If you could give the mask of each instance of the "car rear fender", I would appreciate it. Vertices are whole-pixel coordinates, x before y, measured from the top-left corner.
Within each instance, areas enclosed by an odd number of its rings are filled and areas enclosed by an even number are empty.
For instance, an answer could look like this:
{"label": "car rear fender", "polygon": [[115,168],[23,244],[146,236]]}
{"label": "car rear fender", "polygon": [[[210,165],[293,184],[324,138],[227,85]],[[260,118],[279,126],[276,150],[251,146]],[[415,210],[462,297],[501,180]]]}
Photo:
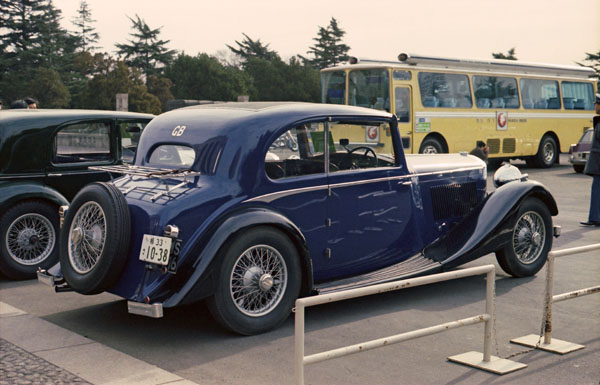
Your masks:
{"label": "car rear fender", "polygon": [[491,194],[462,221],[452,228],[443,236],[423,249],[423,254],[427,257],[443,264],[445,269],[460,265],[497,250],[510,241],[512,228],[516,219],[515,215],[523,201],[531,197],[537,198],[546,205],[553,216],[558,214],[556,202],[550,193],[541,183],[533,181],[514,181],[501,186]]}
{"label": "car rear fender", "polygon": [[6,182],[1,184],[0,185],[0,213],[6,212],[7,208],[15,204],[20,201],[34,199],[46,200],[57,206],[65,205],[69,204],[68,200],[60,193],[56,190],[42,184],[29,182]]}
{"label": "car rear fender", "polygon": [[241,211],[237,211],[222,219],[213,231],[207,242],[200,240],[194,249],[202,248],[194,265],[192,274],[179,291],[164,302],[164,307],[169,307],[184,303],[191,303],[208,295],[212,294],[212,287],[214,283],[212,277],[212,270],[216,262],[215,258],[221,248],[240,231],[257,226],[273,226],[287,234],[296,247],[301,258],[302,273],[303,279],[302,292],[307,294],[312,289],[313,283],[312,265],[310,260],[305,238],[297,226],[286,217],[276,212],[260,207],[254,207]]}

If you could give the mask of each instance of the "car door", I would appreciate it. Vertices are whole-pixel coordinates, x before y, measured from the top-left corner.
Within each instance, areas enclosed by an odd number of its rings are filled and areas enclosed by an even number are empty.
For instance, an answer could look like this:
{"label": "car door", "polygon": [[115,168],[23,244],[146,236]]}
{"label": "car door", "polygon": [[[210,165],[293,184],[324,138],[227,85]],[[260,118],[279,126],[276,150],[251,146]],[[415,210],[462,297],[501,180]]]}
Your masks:
{"label": "car door", "polygon": [[[399,140],[394,122],[339,122],[330,123],[329,140],[330,145],[328,171],[329,194],[327,200],[327,212],[328,236],[326,256],[322,261],[313,262],[315,266],[319,266],[320,275],[315,277],[315,281],[334,279],[358,274],[393,264],[411,256],[420,248],[418,232],[414,224],[414,219],[411,180],[408,176],[402,153],[396,153],[394,144]],[[391,137],[383,134],[387,132],[392,132]]]}

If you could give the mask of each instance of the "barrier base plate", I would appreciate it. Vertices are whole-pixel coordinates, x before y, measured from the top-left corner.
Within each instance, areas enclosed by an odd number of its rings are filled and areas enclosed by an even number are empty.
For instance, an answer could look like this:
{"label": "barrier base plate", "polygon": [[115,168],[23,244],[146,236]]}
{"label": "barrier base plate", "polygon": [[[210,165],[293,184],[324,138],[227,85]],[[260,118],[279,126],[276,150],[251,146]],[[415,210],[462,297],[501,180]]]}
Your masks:
{"label": "barrier base plate", "polygon": [[[538,349],[555,353],[562,354],[566,354],[578,350],[582,349],[586,346],[572,343],[553,338],[551,339],[551,343],[547,344],[543,343],[543,337],[540,345],[536,347]],[[530,347],[535,348],[537,344],[540,339],[539,335],[531,334],[526,336],[514,339],[509,342],[513,343],[518,344]]]}
{"label": "barrier base plate", "polygon": [[483,353],[471,351],[466,353],[448,357],[448,360],[454,362],[502,375],[527,367],[528,365],[494,356],[491,357],[489,362],[483,362]]}

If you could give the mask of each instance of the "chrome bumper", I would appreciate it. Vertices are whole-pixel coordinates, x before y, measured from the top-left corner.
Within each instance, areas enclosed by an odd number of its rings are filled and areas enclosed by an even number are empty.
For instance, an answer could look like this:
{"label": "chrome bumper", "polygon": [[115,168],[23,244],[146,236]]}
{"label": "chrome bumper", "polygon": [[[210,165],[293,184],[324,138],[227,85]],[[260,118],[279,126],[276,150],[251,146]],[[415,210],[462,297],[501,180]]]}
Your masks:
{"label": "chrome bumper", "polygon": [[64,278],[60,276],[58,277],[51,274],[46,270],[39,268],[37,274],[38,282],[54,288],[55,292],[61,292],[72,291],[72,288],[66,282]]}
{"label": "chrome bumper", "polygon": [[128,312],[132,314],[136,314],[153,318],[159,318],[163,317],[163,308],[162,303],[147,304],[143,303],[128,301]]}

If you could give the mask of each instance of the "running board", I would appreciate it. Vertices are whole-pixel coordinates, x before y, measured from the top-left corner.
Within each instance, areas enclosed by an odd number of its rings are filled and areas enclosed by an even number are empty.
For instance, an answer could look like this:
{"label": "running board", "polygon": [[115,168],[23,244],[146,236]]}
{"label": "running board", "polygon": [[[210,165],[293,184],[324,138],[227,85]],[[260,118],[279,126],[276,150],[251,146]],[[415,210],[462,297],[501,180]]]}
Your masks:
{"label": "running board", "polygon": [[442,264],[425,257],[420,253],[406,260],[382,269],[357,276],[315,285],[315,289],[319,294],[323,294],[362,287],[403,279],[441,269]]}

